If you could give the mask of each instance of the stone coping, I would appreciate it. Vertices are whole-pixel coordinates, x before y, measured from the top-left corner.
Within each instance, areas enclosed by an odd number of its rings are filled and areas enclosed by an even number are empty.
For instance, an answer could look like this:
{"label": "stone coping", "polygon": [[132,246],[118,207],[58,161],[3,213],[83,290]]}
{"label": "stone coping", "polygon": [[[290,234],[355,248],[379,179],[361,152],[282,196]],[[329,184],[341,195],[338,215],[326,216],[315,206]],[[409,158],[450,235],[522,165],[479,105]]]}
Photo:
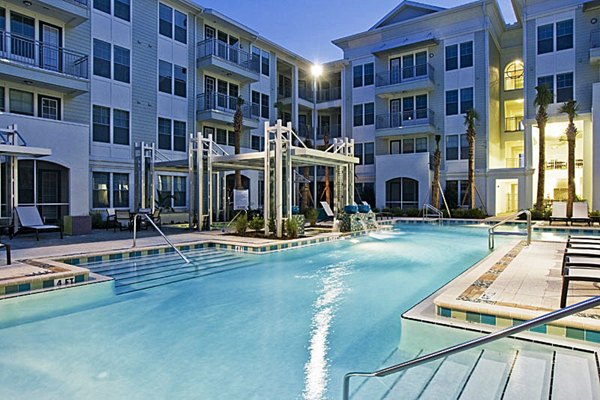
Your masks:
{"label": "stone coping", "polygon": [[[560,272],[556,273],[556,251],[547,253],[548,248],[564,248],[564,243],[551,243],[533,242],[529,248],[524,242],[512,241],[492,253],[448,284],[438,292],[433,300],[436,314],[441,317],[450,318],[470,323],[487,325],[502,328],[515,325],[559,308],[560,289],[561,285]],[[593,309],[531,329],[535,332],[565,338],[582,340],[593,343],[600,343],[600,311]],[[536,246],[543,246],[544,257],[540,256],[539,251],[535,251]],[[533,255],[537,262],[531,263]]]}

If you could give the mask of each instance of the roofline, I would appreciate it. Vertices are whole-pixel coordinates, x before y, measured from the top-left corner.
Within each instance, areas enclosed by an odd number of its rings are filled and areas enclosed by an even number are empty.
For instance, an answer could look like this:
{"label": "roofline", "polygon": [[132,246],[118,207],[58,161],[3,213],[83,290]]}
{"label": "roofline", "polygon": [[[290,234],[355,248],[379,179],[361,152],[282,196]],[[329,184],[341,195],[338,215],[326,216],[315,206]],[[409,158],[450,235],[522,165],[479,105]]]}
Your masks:
{"label": "roofline", "polygon": [[385,21],[403,7],[407,6],[411,6],[418,7],[424,9],[428,9],[434,11],[441,11],[446,9],[446,8],[413,1],[409,0],[405,0],[395,7],[382,18],[373,25],[369,30],[369,31],[377,29],[377,26]]}
{"label": "roofline", "polygon": [[259,36],[258,32],[235,20],[225,15],[214,9],[209,8],[203,10],[202,13],[203,14],[214,16],[226,22],[236,26],[240,29],[247,32],[250,35],[256,38]]}
{"label": "roofline", "polygon": [[[332,40],[332,43],[338,47],[342,48],[341,44],[352,40],[367,37],[373,34],[397,28],[399,24],[408,25],[417,23],[427,19],[440,16],[449,15],[455,12],[461,12],[468,9],[479,7],[483,4],[493,3],[497,8],[498,6],[495,0],[476,0],[471,2],[451,8],[445,9],[434,13],[421,16],[408,20],[371,30],[368,30],[363,32]],[[504,20],[504,27],[508,26]],[[500,15],[504,18],[501,12]]]}

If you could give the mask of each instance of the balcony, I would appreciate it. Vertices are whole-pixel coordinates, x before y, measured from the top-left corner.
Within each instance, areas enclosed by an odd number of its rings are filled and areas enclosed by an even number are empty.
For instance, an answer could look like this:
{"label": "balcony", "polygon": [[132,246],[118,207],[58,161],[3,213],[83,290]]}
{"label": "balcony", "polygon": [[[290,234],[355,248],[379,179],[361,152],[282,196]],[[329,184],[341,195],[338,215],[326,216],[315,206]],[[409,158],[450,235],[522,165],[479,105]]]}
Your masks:
{"label": "balcony", "polygon": [[[89,19],[89,15],[88,0],[37,0],[32,2],[27,7],[28,12],[42,16],[51,17],[61,21],[69,28],[75,27]],[[7,0],[7,2],[23,8],[24,1],[20,0]]]}
{"label": "balcony", "polygon": [[241,50],[216,39],[208,39],[197,44],[197,67],[204,70],[228,76],[232,75],[240,81],[245,82],[251,81],[255,82],[260,79],[260,58],[256,55]]}
{"label": "balcony", "polygon": [[434,133],[434,112],[429,109],[418,109],[416,110],[406,111],[398,113],[378,114],[376,118],[376,137],[403,135],[421,133]]}
{"label": "balcony", "polygon": [[339,125],[329,125],[327,126],[321,126],[317,128],[317,140],[324,140],[325,134],[327,134],[329,143],[332,143],[334,138],[341,138],[341,126]]}
{"label": "balcony", "polygon": [[517,116],[515,117],[506,117],[505,120],[505,132],[520,132],[524,131],[524,116]]}
{"label": "balcony", "polygon": [[6,79],[19,82],[28,81],[33,83],[37,86],[47,87],[52,89],[70,93],[80,93],[88,90],[89,59],[87,55],[76,52],[60,47],[53,46],[34,40],[9,33],[4,31],[0,31],[0,63],[5,64],[0,73]]}
{"label": "balcony", "polygon": [[590,49],[589,51],[590,63],[596,63],[600,62],[600,30],[595,30],[590,33]]}
{"label": "balcony", "polygon": [[341,87],[330,87],[330,88],[318,90],[317,93],[317,101],[318,103],[339,100],[341,99]]}
{"label": "balcony", "polygon": [[419,90],[432,90],[434,87],[434,68],[429,64],[424,64],[402,68],[398,68],[376,74],[376,94],[381,97],[392,97],[401,92],[405,92]]}
{"label": "balcony", "polygon": [[[233,125],[233,119],[237,106],[237,97],[216,93],[205,93],[197,95],[197,121],[210,121],[229,125]],[[259,120],[257,115],[252,115],[256,113],[255,104],[250,105],[246,103],[241,107],[244,118],[243,121],[243,126],[250,129],[257,129],[259,124]]]}

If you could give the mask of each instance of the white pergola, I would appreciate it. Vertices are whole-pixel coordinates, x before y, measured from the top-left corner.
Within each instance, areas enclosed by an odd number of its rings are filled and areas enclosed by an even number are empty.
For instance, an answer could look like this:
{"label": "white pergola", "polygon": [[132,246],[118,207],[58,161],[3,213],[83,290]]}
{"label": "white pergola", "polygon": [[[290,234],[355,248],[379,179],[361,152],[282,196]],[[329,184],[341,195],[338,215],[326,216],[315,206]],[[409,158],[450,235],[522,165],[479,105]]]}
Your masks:
{"label": "white pergola", "polygon": [[336,213],[346,205],[352,203],[354,190],[354,165],[360,161],[354,155],[354,140],[335,140],[333,144],[324,150],[308,148],[292,129],[290,122],[285,127],[279,119],[275,125],[271,127],[267,121],[264,126],[264,151],[230,155],[220,146],[212,141],[212,135],[203,138],[200,133],[190,138],[188,163],[190,188],[190,223],[198,215],[198,230],[201,230],[206,220],[209,227],[213,222],[213,209],[221,204],[220,196],[216,195],[224,188],[219,177],[220,172],[243,170],[254,170],[263,172],[265,188],[264,193],[264,206],[265,234],[269,233],[268,220],[273,217],[276,222],[276,235],[281,238],[284,219],[291,217],[293,196],[293,168],[309,166],[326,166],[334,169],[334,186],[335,190],[334,209]]}

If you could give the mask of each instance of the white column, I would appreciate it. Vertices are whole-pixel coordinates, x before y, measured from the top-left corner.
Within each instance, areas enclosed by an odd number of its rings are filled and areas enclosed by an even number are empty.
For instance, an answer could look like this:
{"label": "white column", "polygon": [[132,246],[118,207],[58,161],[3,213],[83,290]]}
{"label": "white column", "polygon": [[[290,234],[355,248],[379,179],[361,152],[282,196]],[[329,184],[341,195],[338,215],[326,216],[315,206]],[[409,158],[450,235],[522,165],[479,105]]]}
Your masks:
{"label": "white column", "polygon": [[282,129],[281,120],[277,120],[275,142],[275,193],[274,200],[275,198],[276,232],[278,238],[282,238],[283,209],[282,194],[283,190],[283,179],[282,150]]}
{"label": "white column", "polygon": [[294,65],[292,69],[292,94],[291,101],[292,127],[297,130],[299,129],[298,122],[299,109],[298,103],[298,99],[299,93],[298,89],[299,71],[298,66]]}

